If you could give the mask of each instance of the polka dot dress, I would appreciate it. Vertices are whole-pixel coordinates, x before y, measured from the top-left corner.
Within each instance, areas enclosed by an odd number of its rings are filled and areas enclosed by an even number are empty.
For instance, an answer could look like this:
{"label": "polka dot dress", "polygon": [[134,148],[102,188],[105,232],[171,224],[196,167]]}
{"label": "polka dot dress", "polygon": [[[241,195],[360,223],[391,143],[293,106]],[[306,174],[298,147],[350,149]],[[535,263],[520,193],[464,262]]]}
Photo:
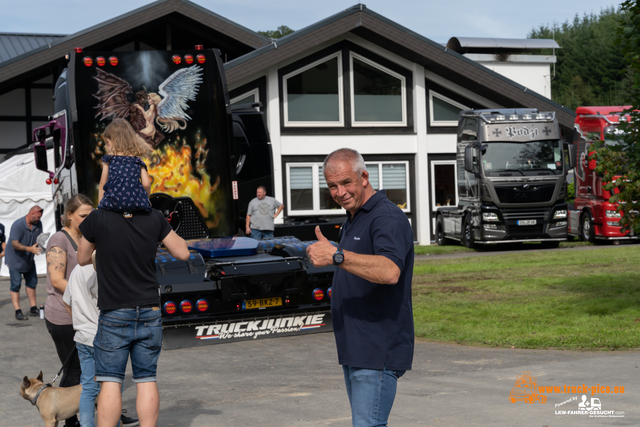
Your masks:
{"label": "polka dot dress", "polygon": [[146,165],[139,157],[127,156],[116,156],[106,155],[102,157],[102,162],[107,163],[109,168],[107,181],[104,186],[104,195],[98,207],[100,209],[104,209],[117,212],[151,211],[151,207],[149,198],[141,182],[141,166],[146,169]]}

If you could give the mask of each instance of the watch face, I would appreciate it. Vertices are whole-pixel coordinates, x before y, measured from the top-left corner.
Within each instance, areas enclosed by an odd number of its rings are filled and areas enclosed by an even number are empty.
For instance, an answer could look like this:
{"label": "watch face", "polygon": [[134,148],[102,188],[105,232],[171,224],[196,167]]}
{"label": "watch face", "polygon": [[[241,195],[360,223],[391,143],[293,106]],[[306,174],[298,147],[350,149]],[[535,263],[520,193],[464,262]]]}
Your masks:
{"label": "watch face", "polygon": [[333,260],[335,265],[342,263],[344,259],[344,256],[342,252],[335,252],[333,256]]}

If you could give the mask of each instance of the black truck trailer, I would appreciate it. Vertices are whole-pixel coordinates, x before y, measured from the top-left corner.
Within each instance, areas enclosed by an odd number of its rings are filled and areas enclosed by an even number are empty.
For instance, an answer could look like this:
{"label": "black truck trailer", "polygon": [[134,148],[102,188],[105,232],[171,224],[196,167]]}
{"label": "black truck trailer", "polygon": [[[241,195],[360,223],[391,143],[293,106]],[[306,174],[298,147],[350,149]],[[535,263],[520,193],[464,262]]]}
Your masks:
{"label": "black truck trailer", "polygon": [[[252,104],[231,108],[219,51],[197,47],[190,51],[85,52],[79,48],[68,55],[68,65],[56,82],[54,98],[55,113],[47,125],[34,130],[33,137],[37,168],[48,172],[53,194],[58,230],[66,201],[77,192],[87,195],[97,204],[102,155],[106,154],[101,133],[114,118],[125,118],[154,151],[145,161],[152,182],[150,199],[153,207],[161,211],[177,234],[186,239],[192,255],[188,262],[176,260],[160,247],[156,259],[159,282],[159,302],[162,309],[165,349],[331,330],[330,303],[333,267],[314,268],[307,258],[305,249],[310,243],[291,236],[262,241],[236,235],[241,218],[239,201],[245,202],[254,196],[257,185],[272,186],[271,170],[257,165],[272,164],[269,139],[263,116]],[[54,150],[54,165],[47,165],[47,146]]]}

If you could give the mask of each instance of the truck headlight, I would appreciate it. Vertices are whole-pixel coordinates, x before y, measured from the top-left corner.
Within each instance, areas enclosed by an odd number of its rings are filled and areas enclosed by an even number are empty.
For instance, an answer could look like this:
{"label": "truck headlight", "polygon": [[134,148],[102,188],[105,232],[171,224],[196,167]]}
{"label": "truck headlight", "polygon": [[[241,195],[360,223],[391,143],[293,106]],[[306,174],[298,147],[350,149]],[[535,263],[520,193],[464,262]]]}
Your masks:
{"label": "truck headlight", "polygon": [[611,210],[606,210],[605,213],[607,218],[621,218],[621,216],[620,212]]}
{"label": "truck headlight", "polygon": [[497,214],[498,213],[488,212],[483,212],[482,215],[482,220],[486,222],[499,222],[499,218]]}
{"label": "truck headlight", "polygon": [[607,225],[609,226],[618,227],[619,225],[619,223],[614,221],[607,221]]}
{"label": "truck headlight", "polygon": [[556,219],[566,219],[567,217],[567,210],[563,209],[561,209],[555,211],[553,217],[554,221]]}

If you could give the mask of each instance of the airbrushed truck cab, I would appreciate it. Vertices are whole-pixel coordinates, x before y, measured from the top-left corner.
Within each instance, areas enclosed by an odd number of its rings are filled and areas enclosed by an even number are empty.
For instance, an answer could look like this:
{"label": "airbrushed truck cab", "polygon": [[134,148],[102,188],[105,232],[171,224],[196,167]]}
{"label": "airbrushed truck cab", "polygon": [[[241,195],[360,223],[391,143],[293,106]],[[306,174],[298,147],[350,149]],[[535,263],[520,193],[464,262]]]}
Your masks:
{"label": "airbrushed truck cab", "polygon": [[[595,172],[597,161],[588,159],[593,152],[593,143],[597,141],[603,141],[607,144],[615,144],[620,131],[618,125],[629,118],[622,113],[631,108],[630,106],[596,106],[577,108],[576,113],[574,140],[576,147],[575,200],[573,206],[569,211],[569,236],[579,236],[582,240],[594,243],[603,243],[608,241],[637,240],[638,236],[633,235],[633,230],[623,233],[619,224],[621,216],[618,210],[618,204],[608,202],[612,194],[604,186],[602,176]],[[622,178],[617,175],[614,179]]]}
{"label": "airbrushed truck cab", "polygon": [[[146,162],[151,182],[151,204],[163,213],[176,233],[187,240],[192,259],[186,262],[176,260],[160,247],[156,259],[164,333],[164,348],[173,348],[330,330],[330,289],[334,266],[315,268],[306,257],[306,247],[310,244],[291,237],[262,241],[236,236],[239,215],[238,200],[254,196],[256,185],[269,185],[272,172],[250,166],[256,159],[271,156],[268,136],[262,114],[250,104],[231,110],[219,51],[197,48],[191,51],[84,52],[80,49],[69,55],[69,65],[57,80],[54,98],[55,113],[48,124],[33,131],[37,168],[49,172],[56,212],[58,230],[66,201],[77,192],[89,196],[97,207],[101,162],[105,149],[101,133],[114,118],[125,118],[153,150]],[[47,165],[46,149],[54,149],[54,165]]]}
{"label": "airbrushed truck cab", "polygon": [[460,112],[457,136],[457,157],[458,207],[439,207],[436,213],[436,241],[441,246],[454,239],[471,248],[478,244],[490,244],[538,241],[549,247],[555,247],[567,238],[567,206],[565,199],[567,195],[566,174],[574,165],[565,163],[567,145],[562,140],[559,125],[554,112],[541,112],[536,109],[511,109],[507,110],[472,110]]}

